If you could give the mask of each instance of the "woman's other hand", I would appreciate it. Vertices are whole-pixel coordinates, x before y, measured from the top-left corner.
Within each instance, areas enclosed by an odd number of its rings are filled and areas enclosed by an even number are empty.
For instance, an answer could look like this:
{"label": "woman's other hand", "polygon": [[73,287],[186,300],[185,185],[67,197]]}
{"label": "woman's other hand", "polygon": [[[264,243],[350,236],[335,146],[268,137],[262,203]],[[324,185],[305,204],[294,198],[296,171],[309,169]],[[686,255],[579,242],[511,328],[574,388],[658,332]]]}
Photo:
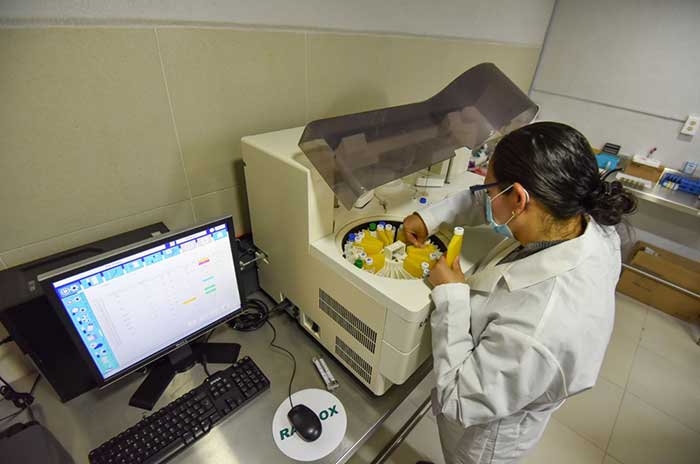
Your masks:
{"label": "woman's other hand", "polygon": [[459,256],[454,261],[452,267],[448,266],[445,256],[442,256],[431,271],[428,279],[430,283],[435,287],[439,285],[450,283],[465,283],[464,273],[461,269]]}
{"label": "woman's other hand", "polygon": [[405,218],[403,222],[404,233],[408,242],[408,245],[412,245],[422,249],[427,239],[428,231],[423,221],[418,214],[414,213]]}

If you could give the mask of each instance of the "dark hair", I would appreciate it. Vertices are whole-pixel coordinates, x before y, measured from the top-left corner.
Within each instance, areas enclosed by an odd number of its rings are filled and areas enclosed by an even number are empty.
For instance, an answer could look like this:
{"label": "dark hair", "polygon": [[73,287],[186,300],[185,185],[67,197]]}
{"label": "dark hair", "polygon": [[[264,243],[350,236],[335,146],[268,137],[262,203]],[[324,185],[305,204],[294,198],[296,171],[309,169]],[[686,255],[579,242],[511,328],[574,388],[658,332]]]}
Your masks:
{"label": "dark hair", "polygon": [[589,214],[599,223],[605,225],[617,225],[624,215],[636,210],[637,201],[618,181],[610,182],[604,181],[599,174],[596,159],[586,138],[575,129],[564,124],[552,122],[539,122],[521,128],[508,134],[496,145],[492,162],[495,177],[500,182],[506,184],[518,182],[558,220],[568,219],[581,214]]}

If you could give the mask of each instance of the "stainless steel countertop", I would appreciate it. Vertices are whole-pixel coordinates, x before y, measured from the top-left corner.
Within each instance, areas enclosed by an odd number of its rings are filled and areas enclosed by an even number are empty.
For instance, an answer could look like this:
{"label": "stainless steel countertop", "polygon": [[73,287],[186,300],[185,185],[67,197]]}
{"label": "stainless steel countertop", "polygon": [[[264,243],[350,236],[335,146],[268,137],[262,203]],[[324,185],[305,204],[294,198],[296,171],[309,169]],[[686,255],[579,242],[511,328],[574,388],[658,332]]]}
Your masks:
{"label": "stainless steel countertop", "polygon": [[700,199],[696,196],[685,192],[664,188],[657,184],[651,189],[639,189],[626,185],[624,187],[633,192],[638,197],[642,199],[669,207],[675,210],[696,216],[700,216]]}
{"label": "stainless steel countertop", "polygon": [[[635,188],[626,184],[623,184],[627,190],[631,191],[636,196],[641,199],[668,207],[675,210],[694,216],[700,217],[700,199],[695,195],[680,191],[667,189],[656,183],[652,189],[641,189]],[[687,177],[687,175],[672,169],[666,168],[662,176],[667,173],[682,175]]]}
{"label": "stainless steel countertop", "polygon": [[[248,355],[254,360],[271,381],[271,388],[251,403],[216,426],[205,436],[171,461],[175,463],[264,463],[268,464],[293,462],[278,450],[272,439],[272,418],[279,404],[286,398],[292,367],[290,358],[268,347],[273,332],[267,325],[255,332],[236,332],[225,326],[217,329],[209,340],[219,342],[236,342],[242,345],[240,356]],[[341,386],[334,393],[343,404],[348,414],[348,422],[346,434],[340,446],[328,456],[316,463],[345,463],[410,393],[431,370],[431,360],[426,361],[403,385],[394,386],[383,397],[376,397],[348,372],[328,353],[299,327],[295,320],[284,312],[270,318],[278,332],[277,343],[294,353],[297,360],[297,371],[293,386],[293,391],[309,388],[324,388],[324,384],[311,361],[313,356],[322,355]],[[95,390],[62,404],[44,379],[40,382],[35,393],[36,401],[33,409],[35,417],[51,431],[78,463],[86,463],[89,451],[137,422],[145,412],[128,405],[129,398],[143,379],[143,374],[135,374],[102,390]],[[155,411],[202,382],[206,376],[200,364],[187,371],[177,375],[157,404]],[[20,391],[28,391],[34,376],[29,375],[14,385]],[[9,402],[1,402],[0,417],[15,411]],[[210,364],[210,372],[227,366]],[[27,422],[27,417],[24,413],[17,418]],[[8,427],[11,422],[5,421],[0,428]]]}

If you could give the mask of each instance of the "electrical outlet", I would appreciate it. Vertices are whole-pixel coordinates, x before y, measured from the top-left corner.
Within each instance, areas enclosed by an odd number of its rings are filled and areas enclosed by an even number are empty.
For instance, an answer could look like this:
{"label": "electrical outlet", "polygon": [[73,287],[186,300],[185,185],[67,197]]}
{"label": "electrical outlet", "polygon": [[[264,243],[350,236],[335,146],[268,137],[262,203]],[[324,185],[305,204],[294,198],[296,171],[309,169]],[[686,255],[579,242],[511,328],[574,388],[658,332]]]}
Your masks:
{"label": "electrical outlet", "polygon": [[694,136],[697,132],[700,125],[700,116],[696,115],[689,115],[680,132],[680,133],[685,135]]}

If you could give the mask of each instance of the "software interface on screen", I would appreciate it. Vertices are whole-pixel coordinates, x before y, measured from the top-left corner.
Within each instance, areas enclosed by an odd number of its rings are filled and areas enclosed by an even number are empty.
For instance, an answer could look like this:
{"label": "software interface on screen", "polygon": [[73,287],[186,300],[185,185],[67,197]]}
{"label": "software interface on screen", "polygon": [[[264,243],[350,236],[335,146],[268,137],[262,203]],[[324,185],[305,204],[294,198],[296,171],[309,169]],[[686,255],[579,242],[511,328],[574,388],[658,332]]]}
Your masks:
{"label": "software interface on screen", "polygon": [[241,307],[228,229],[225,223],[117,260],[63,279],[53,284],[59,299],[103,378],[107,379],[229,314]]}

